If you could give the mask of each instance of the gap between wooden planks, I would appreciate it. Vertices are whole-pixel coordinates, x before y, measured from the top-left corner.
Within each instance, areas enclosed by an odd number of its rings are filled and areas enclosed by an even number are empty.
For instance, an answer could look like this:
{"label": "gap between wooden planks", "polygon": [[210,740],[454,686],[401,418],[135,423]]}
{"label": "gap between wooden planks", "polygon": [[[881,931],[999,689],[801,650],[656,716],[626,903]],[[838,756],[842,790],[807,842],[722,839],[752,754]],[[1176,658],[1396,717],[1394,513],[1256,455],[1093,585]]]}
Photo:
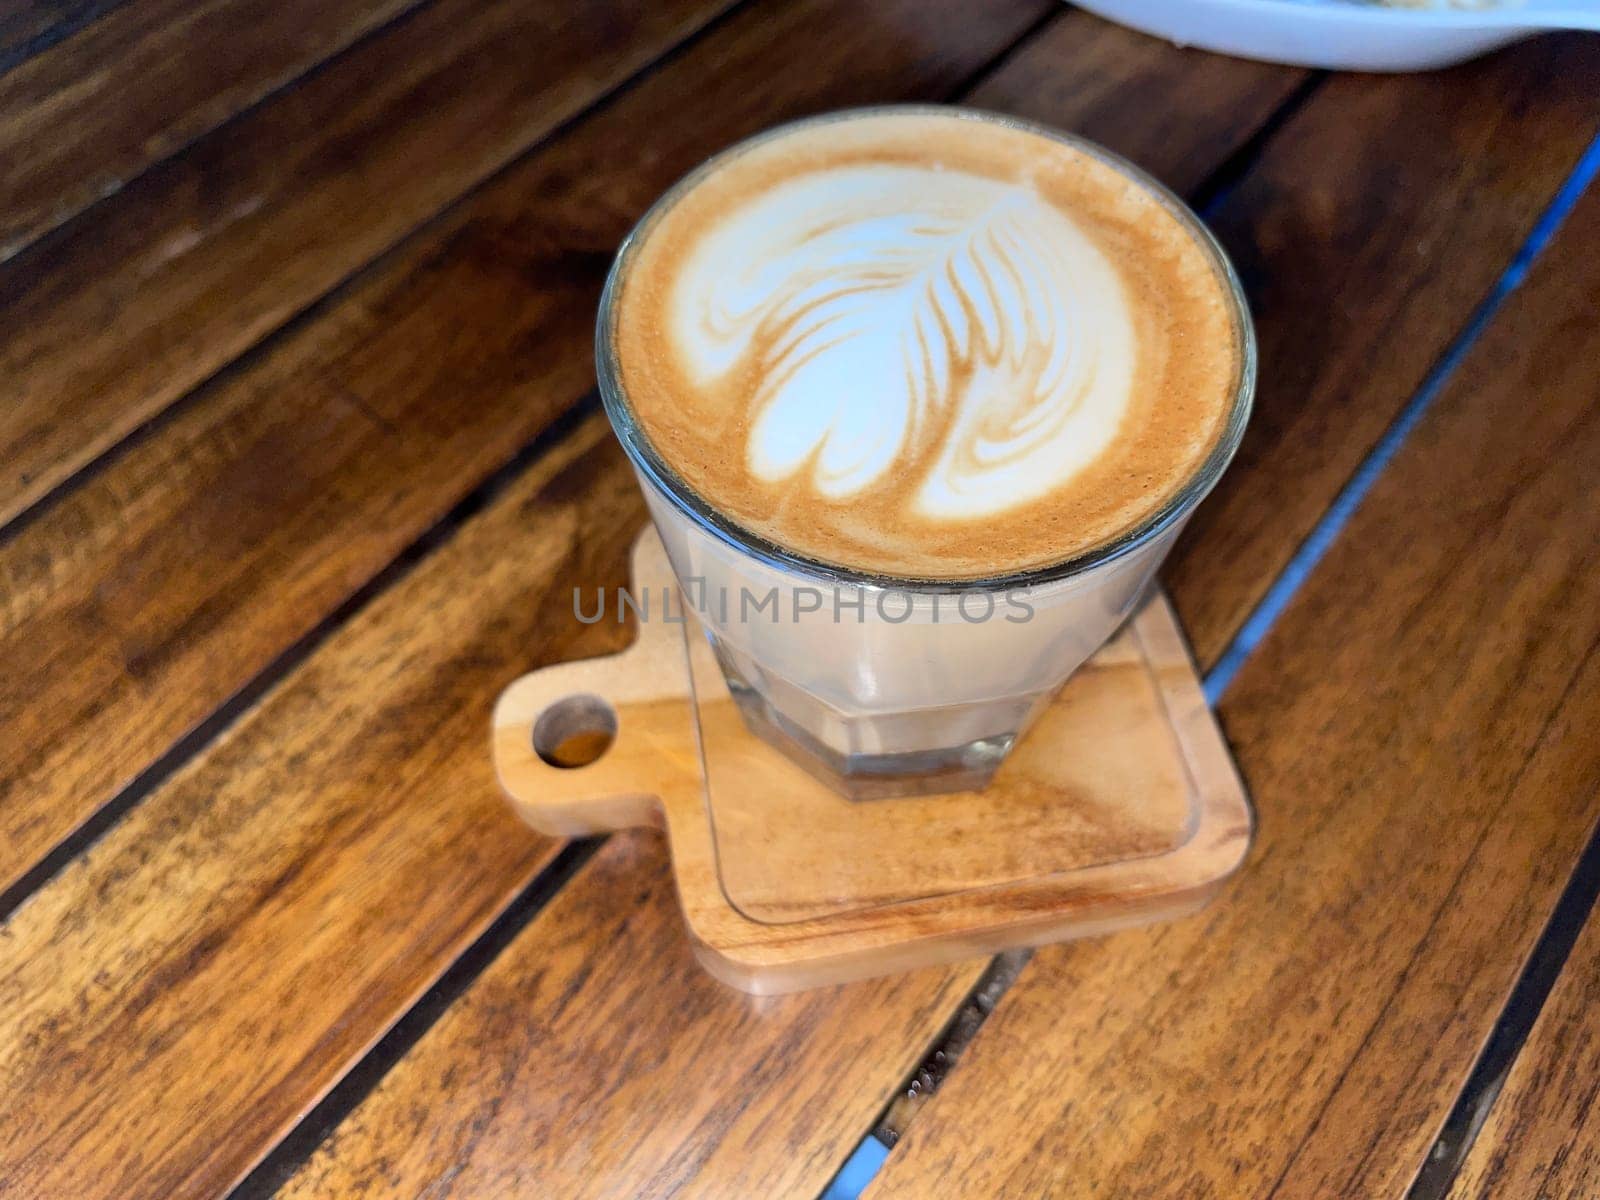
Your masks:
{"label": "gap between wooden planks", "polygon": [[[1600,301],[1600,271],[1582,250],[1600,236],[1600,193],[1591,191],[1346,529],[1340,542],[1226,696],[1221,712],[1257,801],[1261,829],[1253,859],[1208,919],[1037,953],[866,1194],[872,1198],[938,1195],[1049,1194],[1068,1185],[1098,1196],[1401,1196],[1422,1162],[1600,813],[1600,750],[1583,734],[1600,716],[1600,677],[1589,652],[1600,636],[1600,513],[1586,502],[1600,448],[1594,399],[1600,340],[1587,316]],[[1027,1136],[971,1119],[1001,1106],[1016,1115]]]}
{"label": "gap between wooden planks", "polygon": [[[0,411],[0,524],[12,519],[433,216],[728,8],[733,0],[671,0],[629,8],[588,0],[437,0],[383,29],[311,75],[149,169],[46,240],[0,265],[0,371],[13,401]],[[259,0],[215,0],[195,32],[186,23],[151,37],[158,48],[181,34],[202,42],[215,35],[211,24]],[[121,61],[100,43],[115,37],[119,19],[148,19],[159,0],[134,0],[91,30],[99,56]],[[177,59],[198,83],[214,79],[192,47]],[[93,99],[116,110],[118,95],[96,90]],[[0,92],[21,84],[0,76]],[[81,38],[57,50],[70,57]],[[305,5],[286,7],[286,21]]]}
{"label": "gap between wooden planks", "polygon": [[118,8],[0,78],[0,261],[15,253],[183,146],[422,0],[152,0],[126,0]]}
{"label": "gap between wooden planks", "polygon": [[8,71],[75,33],[125,0],[18,0],[0,9],[0,72]]}
{"label": "gap between wooden planks", "polygon": [[[1600,924],[1591,911],[1527,1042],[1516,1059],[1449,1193],[1452,1200],[1491,1200],[1504,1196],[1536,1196],[1553,1200],[1590,1200],[1600,1193],[1600,1035]],[[1584,695],[1569,705],[1579,717],[1553,733],[1574,748],[1592,733],[1595,712],[1600,710],[1600,656],[1592,648],[1573,687]],[[1600,773],[1590,769],[1588,787],[1600,786]]]}

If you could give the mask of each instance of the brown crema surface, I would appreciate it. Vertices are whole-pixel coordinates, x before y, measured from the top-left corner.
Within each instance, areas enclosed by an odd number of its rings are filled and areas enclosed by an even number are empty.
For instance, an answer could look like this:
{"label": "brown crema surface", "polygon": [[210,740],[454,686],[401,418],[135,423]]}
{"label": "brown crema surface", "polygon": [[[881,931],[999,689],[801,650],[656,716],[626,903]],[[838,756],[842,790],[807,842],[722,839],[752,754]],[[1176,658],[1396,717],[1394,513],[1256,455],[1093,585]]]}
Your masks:
{"label": "brown crema surface", "polygon": [[[618,267],[608,333],[622,393],[651,447],[691,490],[737,525],[805,557],[871,575],[958,581],[993,577],[1061,563],[1115,540],[1155,514],[1192,479],[1222,436],[1240,384],[1243,339],[1229,289],[1210,252],[1158,194],[1093,152],[1042,133],[967,112],[916,108],[865,111],[792,126],[735,147],[713,161],[638,231]],[[878,164],[931,167],[1023,188],[1068,218],[1113,266],[1122,295],[1081,297],[1086,303],[1124,304],[1133,330],[1131,383],[1113,437],[1092,457],[1036,493],[999,511],[930,515],[914,501],[935,465],[962,390],[999,352],[977,335],[948,365],[946,390],[957,399],[930,407],[917,438],[906,438],[891,469],[848,496],[827,495],[808,465],[776,480],[755,470],[749,448],[774,359],[768,352],[746,352],[710,382],[691,368],[676,332],[679,277],[703,240],[773,189],[818,172]]]}

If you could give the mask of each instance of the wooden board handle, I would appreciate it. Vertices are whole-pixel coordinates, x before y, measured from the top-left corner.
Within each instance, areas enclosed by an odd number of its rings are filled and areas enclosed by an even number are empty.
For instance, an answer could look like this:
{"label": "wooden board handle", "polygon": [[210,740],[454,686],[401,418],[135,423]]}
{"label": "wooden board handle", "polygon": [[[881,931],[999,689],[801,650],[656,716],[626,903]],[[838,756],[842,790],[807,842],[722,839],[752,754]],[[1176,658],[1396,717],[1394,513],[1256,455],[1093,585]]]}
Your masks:
{"label": "wooden board handle", "polygon": [[[505,690],[496,704],[492,725],[492,754],[499,781],[523,819],[541,832],[556,836],[578,836],[641,825],[662,825],[663,801],[670,792],[700,790],[702,775],[682,626],[657,619],[641,621],[635,644],[615,655],[551,666],[523,676]],[[658,538],[646,534],[635,545],[631,569],[635,596],[672,585],[670,568]]]}

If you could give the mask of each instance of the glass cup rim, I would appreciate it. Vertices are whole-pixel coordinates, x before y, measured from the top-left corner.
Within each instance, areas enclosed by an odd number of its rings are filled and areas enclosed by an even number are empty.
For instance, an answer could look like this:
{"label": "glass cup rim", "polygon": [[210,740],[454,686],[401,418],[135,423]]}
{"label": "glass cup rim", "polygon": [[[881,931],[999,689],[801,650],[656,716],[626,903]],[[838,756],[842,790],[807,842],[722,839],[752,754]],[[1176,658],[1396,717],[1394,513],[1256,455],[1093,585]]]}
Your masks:
{"label": "glass cup rim", "polygon": [[[1022,118],[965,106],[930,104],[887,104],[836,110],[779,124],[719,150],[676,182],[651,205],[620,244],[600,296],[595,339],[598,386],[604,410],[635,470],[679,511],[715,539],[769,567],[830,585],[883,590],[938,592],[1024,589],[1066,581],[1135,552],[1187,517],[1214,487],[1238,451],[1255,398],[1258,347],[1246,297],[1233,265],[1213,233],[1175,192],[1129,160],[1083,137]],[[1051,139],[1096,158],[1149,191],[1195,239],[1222,281],[1239,350],[1238,367],[1227,420],[1210,452],[1163,505],[1108,541],[1069,557],[1022,570],[974,578],[944,578],[864,571],[799,553],[745,527],[701,496],[657,451],[627,401],[612,337],[616,300],[632,254],[655,223],[702,180],[729,160],[766,142],[810,126],[874,116],[921,114],[995,123]]]}

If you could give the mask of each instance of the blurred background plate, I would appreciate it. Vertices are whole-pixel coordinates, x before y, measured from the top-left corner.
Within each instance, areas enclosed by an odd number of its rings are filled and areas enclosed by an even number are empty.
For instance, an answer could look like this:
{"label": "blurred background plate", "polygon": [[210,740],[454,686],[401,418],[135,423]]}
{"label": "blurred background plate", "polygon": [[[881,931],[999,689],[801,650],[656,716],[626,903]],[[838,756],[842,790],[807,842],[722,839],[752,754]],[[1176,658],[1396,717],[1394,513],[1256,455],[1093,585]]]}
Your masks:
{"label": "blurred background plate", "polygon": [[1544,30],[1563,28],[1600,29],[1600,4],[1593,0],[1527,0],[1479,10],[1395,8],[1346,0],[1080,0],[1079,6],[1111,20],[1175,42],[1247,58],[1319,68],[1374,71],[1411,71],[1451,65]]}

